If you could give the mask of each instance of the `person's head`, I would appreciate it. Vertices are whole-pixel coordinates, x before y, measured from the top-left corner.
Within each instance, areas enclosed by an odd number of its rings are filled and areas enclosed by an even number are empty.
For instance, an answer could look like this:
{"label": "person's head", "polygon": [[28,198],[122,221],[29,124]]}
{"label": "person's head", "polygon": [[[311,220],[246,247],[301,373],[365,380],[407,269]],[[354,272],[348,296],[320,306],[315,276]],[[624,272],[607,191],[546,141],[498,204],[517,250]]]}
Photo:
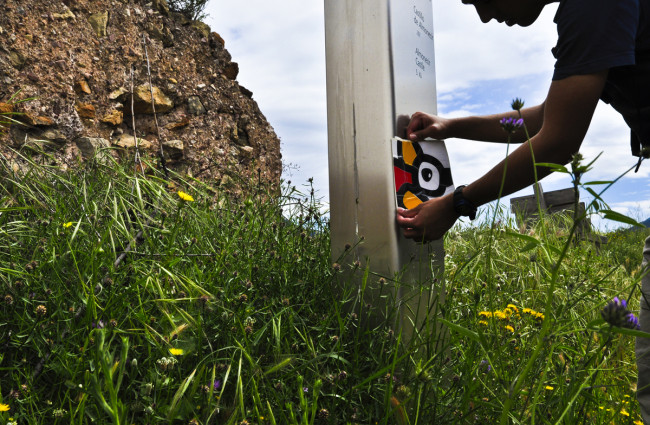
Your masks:
{"label": "person's head", "polygon": [[539,16],[545,5],[556,0],[461,0],[465,4],[473,5],[476,9],[482,22],[486,23],[493,19],[501,23],[504,22],[509,26],[518,25],[523,27],[531,25]]}

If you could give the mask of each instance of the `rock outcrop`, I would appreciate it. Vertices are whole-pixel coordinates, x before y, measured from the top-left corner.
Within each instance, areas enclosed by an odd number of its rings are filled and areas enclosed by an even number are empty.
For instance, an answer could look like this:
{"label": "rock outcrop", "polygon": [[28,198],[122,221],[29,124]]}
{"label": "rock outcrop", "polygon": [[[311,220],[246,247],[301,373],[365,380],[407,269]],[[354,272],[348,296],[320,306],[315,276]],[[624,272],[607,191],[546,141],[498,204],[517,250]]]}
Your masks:
{"label": "rock outcrop", "polygon": [[142,156],[157,162],[161,152],[169,169],[206,181],[215,186],[236,183],[237,178],[261,177],[266,184],[278,185],[281,172],[280,143],[274,131],[260,111],[249,90],[239,85],[236,79],[239,71],[225,47],[223,38],[203,23],[189,21],[181,15],[170,13],[165,0],[146,2],[138,0],[64,0],[60,2],[33,0],[4,0],[0,17],[0,112],[19,112],[13,116],[24,124],[7,126],[0,136],[0,154],[12,162],[19,162],[20,154],[36,155],[40,148],[62,168],[72,167],[97,155],[129,156],[137,144]]}

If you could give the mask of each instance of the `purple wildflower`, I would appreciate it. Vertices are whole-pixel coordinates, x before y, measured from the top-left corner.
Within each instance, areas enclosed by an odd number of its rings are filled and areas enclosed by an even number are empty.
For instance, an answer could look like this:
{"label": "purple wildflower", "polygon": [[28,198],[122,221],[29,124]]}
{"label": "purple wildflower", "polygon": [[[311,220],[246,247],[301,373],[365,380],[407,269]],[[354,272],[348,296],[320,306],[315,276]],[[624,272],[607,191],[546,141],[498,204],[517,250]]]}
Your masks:
{"label": "purple wildflower", "polygon": [[222,384],[221,380],[218,379],[213,382],[213,387],[215,391],[219,390],[220,389]]}
{"label": "purple wildflower", "polygon": [[606,305],[601,312],[601,315],[604,320],[611,325],[631,329],[640,329],[637,317],[627,309],[627,304],[626,300],[616,297]]}
{"label": "purple wildflower", "polygon": [[513,133],[523,126],[524,122],[522,118],[516,119],[511,117],[509,118],[502,118],[500,121],[501,126],[504,130],[505,131],[509,133]]}

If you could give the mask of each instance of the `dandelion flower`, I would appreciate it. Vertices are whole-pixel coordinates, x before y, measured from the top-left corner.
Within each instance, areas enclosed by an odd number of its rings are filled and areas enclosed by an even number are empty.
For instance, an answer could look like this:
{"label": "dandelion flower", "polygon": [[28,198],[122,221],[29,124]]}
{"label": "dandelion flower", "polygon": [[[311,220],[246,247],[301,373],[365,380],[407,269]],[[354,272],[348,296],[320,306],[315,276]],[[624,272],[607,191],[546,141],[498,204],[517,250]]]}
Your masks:
{"label": "dandelion flower", "polygon": [[178,191],[177,193],[181,200],[189,202],[193,202],[194,200],[194,198],[190,195],[182,191]]}
{"label": "dandelion flower", "polygon": [[512,333],[514,333],[514,328],[512,326],[508,325],[507,326],[506,324],[505,329],[511,332]]}
{"label": "dandelion flower", "polygon": [[553,388],[555,387],[550,386],[547,385],[546,387],[545,385],[545,389],[550,391],[555,389]]}
{"label": "dandelion flower", "polygon": [[484,326],[488,326],[488,322],[484,320],[480,320],[478,323]]}
{"label": "dandelion flower", "polygon": [[0,403],[0,412],[5,412],[10,410],[10,406],[8,404],[4,404]]}
{"label": "dandelion flower", "polygon": [[620,412],[621,415],[629,417],[631,415],[624,409],[623,408]]}
{"label": "dandelion flower", "polygon": [[66,222],[68,223],[64,223],[63,226],[64,228],[68,228],[72,226],[73,224],[73,222]]}
{"label": "dandelion flower", "polygon": [[636,420],[632,423],[635,425],[643,425],[643,422],[640,420]]}
{"label": "dandelion flower", "polygon": [[179,348],[170,348],[169,350],[170,354],[174,355],[175,356],[180,356],[184,354],[184,350]]}

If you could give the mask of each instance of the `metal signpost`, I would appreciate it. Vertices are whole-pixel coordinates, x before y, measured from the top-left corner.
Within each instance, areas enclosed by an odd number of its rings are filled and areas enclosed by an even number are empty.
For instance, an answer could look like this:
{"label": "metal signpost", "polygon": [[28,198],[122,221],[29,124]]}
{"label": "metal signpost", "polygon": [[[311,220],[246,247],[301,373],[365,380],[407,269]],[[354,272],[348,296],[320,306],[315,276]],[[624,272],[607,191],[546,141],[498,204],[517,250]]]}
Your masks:
{"label": "metal signpost", "polygon": [[[353,256],[374,273],[386,277],[388,282],[398,273],[402,273],[399,284],[389,284],[389,291],[399,304],[398,325],[407,340],[412,338],[415,332],[430,332],[429,319],[443,290],[444,251],[442,241],[420,244],[404,239],[395,222],[396,208],[392,145],[394,137],[404,137],[410,115],[417,111],[436,112],[436,100],[432,4],[431,0],[325,0],[330,196],[332,258],[337,259],[344,253],[346,244],[354,245]],[[385,311],[377,291],[367,295],[365,302],[378,307],[376,311]],[[444,144],[441,143],[444,156],[440,160],[448,165]]]}

